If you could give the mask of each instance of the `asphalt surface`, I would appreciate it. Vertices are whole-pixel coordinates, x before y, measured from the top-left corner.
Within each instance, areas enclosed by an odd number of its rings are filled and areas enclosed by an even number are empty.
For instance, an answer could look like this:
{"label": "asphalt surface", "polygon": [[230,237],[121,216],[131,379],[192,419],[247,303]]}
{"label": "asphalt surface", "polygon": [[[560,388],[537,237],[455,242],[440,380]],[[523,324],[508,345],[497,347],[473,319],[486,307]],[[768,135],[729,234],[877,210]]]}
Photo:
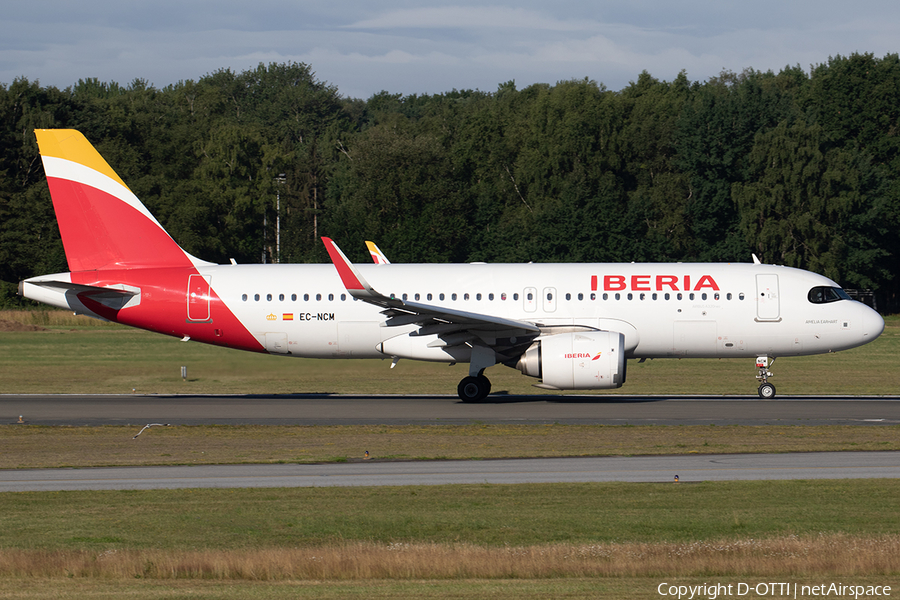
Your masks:
{"label": "asphalt surface", "polygon": [[681,484],[704,481],[751,480],[900,478],[900,452],[836,452],[758,455],[748,454],[693,456],[557,458],[471,461],[371,462],[340,464],[296,465],[236,465],[19,470],[0,471],[0,492],[92,490],[130,490],[200,488],[378,486],[407,486],[490,483],[495,484],[589,482],[652,482],[672,484],[677,474]]}
{"label": "asphalt surface", "polygon": [[[163,423],[188,425],[211,424],[261,424],[266,425],[517,423],[619,424],[816,425],[830,424],[887,425],[900,423],[900,397],[781,397],[771,402],[752,397],[621,396],[495,396],[480,404],[465,404],[450,396],[255,395],[224,396],[0,395],[0,423],[18,423],[20,414],[26,424],[70,426]],[[620,481],[671,483],[678,474],[681,483],[745,479],[900,478],[900,452],[808,453],[804,454],[564,458],[469,461],[383,462],[316,465],[236,465],[18,470],[0,471],[0,492],[25,491],[100,490],[183,488],[353,486]]]}
{"label": "asphalt surface", "polygon": [[481,404],[463,404],[454,396],[267,395],[194,396],[188,395],[0,395],[0,423],[17,423],[20,415],[25,423],[41,425],[142,425],[153,422],[189,425],[214,424],[308,425],[393,424],[521,423],[686,425],[690,424],[745,425],[888,425],[900,423],[900,396],[859,397],[831,396],[780,397],[765,401],[754,396],[643,396],[601,395],[532,396],[491,396]]}

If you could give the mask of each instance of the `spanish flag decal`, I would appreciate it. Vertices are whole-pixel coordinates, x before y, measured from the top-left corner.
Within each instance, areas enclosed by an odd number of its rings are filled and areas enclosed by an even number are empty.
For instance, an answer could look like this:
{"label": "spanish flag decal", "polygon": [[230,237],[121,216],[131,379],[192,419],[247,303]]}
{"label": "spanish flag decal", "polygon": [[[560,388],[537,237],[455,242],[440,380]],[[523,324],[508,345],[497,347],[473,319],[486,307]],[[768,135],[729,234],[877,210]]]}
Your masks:
{"label": "spanish flag decal", "polygon": [[283,321],[293,321],[293,313],[283,313]]}

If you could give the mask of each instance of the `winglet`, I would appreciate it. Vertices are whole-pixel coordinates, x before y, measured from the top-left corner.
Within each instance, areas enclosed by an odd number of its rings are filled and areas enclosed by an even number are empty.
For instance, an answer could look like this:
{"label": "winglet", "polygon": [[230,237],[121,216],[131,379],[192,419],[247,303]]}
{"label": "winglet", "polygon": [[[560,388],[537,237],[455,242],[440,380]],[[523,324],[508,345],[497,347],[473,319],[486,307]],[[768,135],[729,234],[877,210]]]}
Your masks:
{"label": "winglet", "polygon": [[374,263],[380,265],[391,264],[385,255],[375,243],[370,241],[365,241],[366,244],[369,250],[371,256]]}
{"label": "winglet", "polygon": [[347,290],[353,297],[361,299],[370,299],[382,297],[368,283],[359,273],[356,268],[334,242],[328,237],[321,238],[332,261],[335,266],[342,281]]}

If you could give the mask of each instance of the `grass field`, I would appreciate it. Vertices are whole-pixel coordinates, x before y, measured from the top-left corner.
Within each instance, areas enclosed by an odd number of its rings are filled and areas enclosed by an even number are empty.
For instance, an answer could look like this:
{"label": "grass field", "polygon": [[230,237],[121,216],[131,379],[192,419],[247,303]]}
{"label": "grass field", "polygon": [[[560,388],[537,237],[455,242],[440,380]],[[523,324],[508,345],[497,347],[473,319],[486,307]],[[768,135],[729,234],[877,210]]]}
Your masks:
{"label": "grass field", "polygon": [[[815,585],[833,583],[900,587],[900,482],[894,480],[486,486],[196,490],[0,494],[0,598],[437,598],[660,598],[657,586],[778,582]],[[899,449],[898,427],[699,427],[505,426],[473,424],[453,427],[181,427],[149,430],[133,441],[134,428],[0,427],[0,468],[67,465],[353,460],[368,449],[376,459],[504,456],[875,449]],[[63,313],[1,313],[0,352],[0,392],[282,393],[313,392],[452,394],[465,368],[403,361],[392,371],[387,362],[291,360],[219,349],[110,325],[87,325]],[[779,394],[900,393],[900,319],[893,317],[879,341],[836,355],[782,359],[774,367]],[[754,393],[753,361],[659,360],[629,367],[629,381],[620,393]],[[489,372],[495,389],[515,394],[533,393],[532,380],[499,366]],[[189,381],[180,379],[180,366],[188,366]]]}
{"label": "grass field", "polygon": [[[2,393],[173,393],[331,393],[454,394],[459,380],[467,374],[466,366],[402,361],[392,370],[388,360],[320,360],[270,356],[213,347],[79,317],[59,311],[31,312],[2,311],[0,322],[45,327],[44,332],[0,331],[0,371],[2,375]],[[874,342],[856,349],[829,355],[781,358],[772,368],[779,394],[900,394],[900,317],[888,317],[885,332]],[[755,363],[753,359],[659,359],[640,364],[630,360],[627,383],[621,389],[596,393],[653,394],[756,394]],[[536,380],[499,365],[487,371],[495,393],[525,394],[548,393],[532,387]],[[188,381],[181,380],[181,366],[187,366]]]}
{"label": "grass field", "polygon": [[489,459],[494,458],[579,456],[607,456],[900,450],[900,426],[686,426],[512,425],[475,423],[467,425],[391,426],[178,426],[146,430],[137,440],[132,439],[141,426],[63,427],[0,425],[0,468],[22,468],[262,463],[304,463],[360,461],[368,450],[371,460]]}
{"label": "grass field", "polygon": [[126,595],[130,597],[230,597],[222,583],[237,584],[247,597],[415,597],[588,598],[593,597],[652,598],[663,581],[692,582],[780,581],[900,584],[900,480],[856,481],[738,482],[687,484],[464,485],[427,487],[182,490],[0,494],[0,594],[16,598],[64,595],[75,598]]}

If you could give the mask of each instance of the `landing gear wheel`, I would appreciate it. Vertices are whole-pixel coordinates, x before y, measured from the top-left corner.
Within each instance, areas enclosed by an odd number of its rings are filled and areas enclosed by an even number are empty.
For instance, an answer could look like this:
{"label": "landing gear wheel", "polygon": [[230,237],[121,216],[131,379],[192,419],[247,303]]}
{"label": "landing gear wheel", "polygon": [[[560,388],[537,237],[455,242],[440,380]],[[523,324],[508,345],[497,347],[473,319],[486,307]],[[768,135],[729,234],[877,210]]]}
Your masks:
{"label": "landing gear wheel", "polygon": [[491,390],[491,384],[487,377],[482,375],[477,377],[470,376],[463,379],[458,386],[458,394],[462,402],[469,403],[479,402],[488,396]]}
{"label": "landing gear wheel", "polygon": [[767,382],[760,385],[758,391],[760,398],[765,399],[770,399],[774,398],[776,393],[776,389],[774,385]]}

